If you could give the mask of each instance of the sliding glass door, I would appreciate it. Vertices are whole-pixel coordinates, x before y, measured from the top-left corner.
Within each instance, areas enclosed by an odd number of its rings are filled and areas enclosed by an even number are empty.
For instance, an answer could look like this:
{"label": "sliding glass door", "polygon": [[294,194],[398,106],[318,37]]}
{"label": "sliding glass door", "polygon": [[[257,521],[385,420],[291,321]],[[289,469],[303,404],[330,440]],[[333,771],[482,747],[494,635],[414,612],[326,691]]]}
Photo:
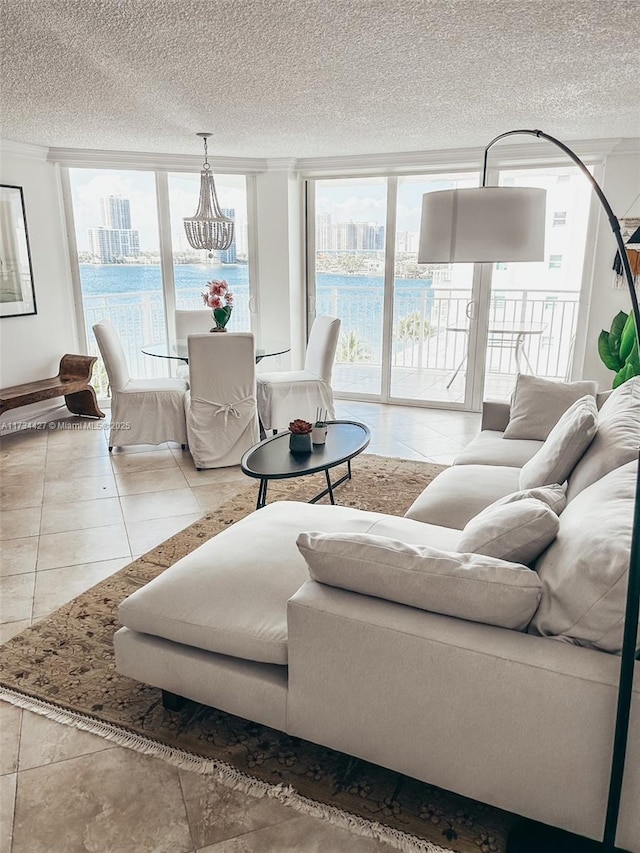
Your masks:
{"label": "sliding glass door", "polygon": [[343,325],[334,375],[334,388],[337,396],[468,409],[477,408],[484,397],[508,398],[519,371],[562,381],[570,375],[581,287],[591,189],[576,168],[508,169],[492,174],[489,183],[544,187],[547,191],[546,257],[542,263],[423,265],[417,263],[422,199],[424,192],[478,186],[479,172],[444,173],[368,178],[317,179],[308,181],[308,283],[311,314],[327,313],[340,317]]}
{"label": "sliding glass door", "polygon": [[385,284],[385,252],[387,197],[386,179],[381,178],[355,178],[346,180],[316,181],[315,186],[315,221],[310,240],[316,248],[312,259],[313,277],[312,296],[316,313],[340,317],[342,322],[333,377],[334,390],[345,395],[372,396],[379,398],[382,393],[383,327]]}

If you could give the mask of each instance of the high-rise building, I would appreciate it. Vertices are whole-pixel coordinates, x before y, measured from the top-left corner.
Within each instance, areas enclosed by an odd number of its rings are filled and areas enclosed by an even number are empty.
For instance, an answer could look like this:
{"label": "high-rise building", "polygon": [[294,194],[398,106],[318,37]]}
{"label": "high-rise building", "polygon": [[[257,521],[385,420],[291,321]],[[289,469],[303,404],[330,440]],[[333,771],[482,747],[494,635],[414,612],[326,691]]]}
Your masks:
{"label": "high-rise building", "polygon": [[[234,237],[228,249],[224,250],[219,253],[221,263],[227,263],[232,264],[236,263],[237,253],[237,249],[235,227],[234,229]],[[235,221],[235,209],[229,208],[220,208],[223,215]]]}
{"label": "high-rise building", "polygon": [[96,228],[89,229],[89,237],[91,250],[96,262],[105,264],[122,262],[128,258],[138,257],[140,253],[139,238],[139,231],[131,228],[130,199],[112,195],[100,199],[100,206],[102,225]]}

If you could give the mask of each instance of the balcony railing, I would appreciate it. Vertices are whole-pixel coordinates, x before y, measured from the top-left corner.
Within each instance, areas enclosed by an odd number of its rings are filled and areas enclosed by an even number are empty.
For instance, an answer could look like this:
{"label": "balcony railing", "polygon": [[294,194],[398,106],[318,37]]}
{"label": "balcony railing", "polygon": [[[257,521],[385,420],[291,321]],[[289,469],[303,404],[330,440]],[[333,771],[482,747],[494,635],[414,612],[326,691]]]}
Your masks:
{"label": "balcony railing", "polygon": [[[392,367],[396,369],[441,371],[451,375],[465,358],[468,336],[463,332],[468,323],[466,311],[471,295],[470,291],[451,288],[413,288],[399,286],[395,292],[392,349]],[[517,290],[494,294],[490,304],[489,327],[527,324],[541,328],[541,332],[527,336],[523,348],[532,373],[549,378],[565,378],[569,369],[577,318],[579,293],[572,291],[542,292]],[[99,354],[91,326],[106,316],[119,331],[132,376],[140,377],[169,376],[169,360],[143,355],[142,345],[166,340],[165,315],[163,297],[160,291],[84,295],[84,309],[90,353]],[[342,332],[336,360],[338,364],[361,364],[373,367],[381,365],[383,300],[382,288],[346,285],[337,287],[319,287],[316,296],[316,313],[341,317]],[[493,374],[513,375],[516,371],[514,346],[500,346],[499,336],[489,334],[486,369]],[[233,325],[236,329],[250,329],[249,294],[236,291]],[[200,289],[179,290],[179,308],[202,308]],[[105,394],[108,382],[101,365],[94,378],[98,392]]]}

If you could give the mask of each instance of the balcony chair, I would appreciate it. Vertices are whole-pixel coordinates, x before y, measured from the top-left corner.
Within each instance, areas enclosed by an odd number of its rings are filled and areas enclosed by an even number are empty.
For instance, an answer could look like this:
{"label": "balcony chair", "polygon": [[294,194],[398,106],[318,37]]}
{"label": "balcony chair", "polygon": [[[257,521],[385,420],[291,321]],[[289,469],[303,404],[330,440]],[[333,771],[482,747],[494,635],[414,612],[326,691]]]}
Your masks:
{"label": "balcony chair", "polygon": [[313,422],[319,409],[326,410],[328,419],[335,418],[335,413],[331,377],[341,325],[340,319],[327,316],[317,316],[314,320],[308,342],[303,370],[265,373],[259,376],[257,386],[259,416],[265,430],[286,429],[291,421],[298,418]]}
{"label": "balcony chair", "polygon": [[256,399],[255,344],[253,333],[237,333],[188,335],[188,348],[191,386],[185,397],[186,426],[189,448],[197,469],[238,465],[244,452],[259,441],[259,431]]}
{"label": "balcony chair", "polygon": [[[193,310],[175,310],[175,319],[176,339],[180,342],[186,341],[189,335],[209,332],[214,323],[210,309],[197,309]],[[182,363],[176,369],[176,376],[189,382],[189,366]]]}
{"label": "balcony chair", "polygon": [[103,319],[92,327],[108,376],[112,399],[111,406],[111,425],[109,439],[109,452],[113,447],[146,444],[156,445],[169,440],[186,446],[186,430],[184,410],[184,399],[187,383],[181,379],[160,378],[156,379],[131,379],[123,347],[116,329],[109,320]]}

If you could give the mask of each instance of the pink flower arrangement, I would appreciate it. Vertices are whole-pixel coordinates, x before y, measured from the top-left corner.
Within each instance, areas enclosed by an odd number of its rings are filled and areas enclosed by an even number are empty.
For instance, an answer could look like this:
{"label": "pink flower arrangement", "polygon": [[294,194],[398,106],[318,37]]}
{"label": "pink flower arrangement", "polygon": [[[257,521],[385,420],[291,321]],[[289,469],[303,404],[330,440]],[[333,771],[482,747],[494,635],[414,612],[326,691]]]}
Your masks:
{"label": "pink flower arrangement", "polygon": [[207,290],[202,293],[204,304],[212,309],[212,315],[215,321],[216,327],[210,331],[226,331],[226,326],[230,318],[233,307],[233,294],[228,288],[228,283],[224,280],[213,280],[206,283]]}
{"label": "pink flower arrangement", "polygon": [[205,305],[213,309],[219,309],[225,306],[233,306],[233,294],[228,288],[228,283],[224,280],[213,280],[206,283],[207,290],[201,294]]}

